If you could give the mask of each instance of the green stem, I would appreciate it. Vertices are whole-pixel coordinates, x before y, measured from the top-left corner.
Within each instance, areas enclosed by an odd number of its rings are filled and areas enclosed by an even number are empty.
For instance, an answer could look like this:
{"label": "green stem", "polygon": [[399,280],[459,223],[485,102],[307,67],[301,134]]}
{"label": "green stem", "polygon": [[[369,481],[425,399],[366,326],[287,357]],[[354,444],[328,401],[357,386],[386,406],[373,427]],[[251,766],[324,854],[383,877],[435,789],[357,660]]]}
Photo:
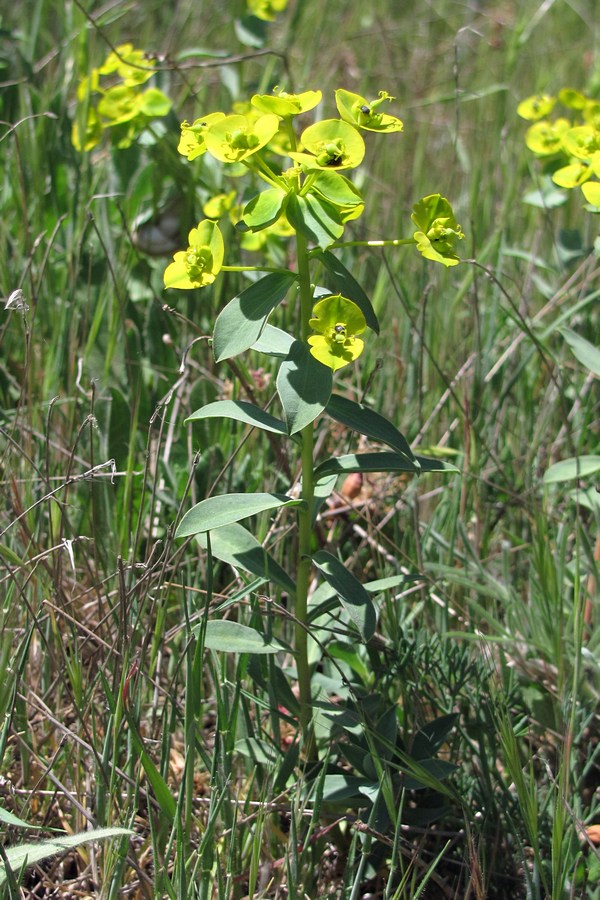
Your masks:
{"label": "green stem", "polygon": [[361,246],[375,248],[389,246],[404,246],[416,244],[415,238],[406,238],[404,239],[376,240],[359,241],[361,240],[354,241],[336,242],[331,245],[329,249],[333,249],[345,247],[356,247]]}
{"label": "green stem", "polygon": [[[301,431],[302,497],[304,504],[298,511],[299,536],[298,563],[296,576],[295,631],[295,644],[300,707],[300,724],[303,741],[304,758],[308,761],[316,760],[316,750],[312,725],[312,702],[310,669],[308,659],[308,593],[312,569],[311,551],[312,527],[312,513],[314,494],[313,456],[314,448],[314,428],[312,422]],[[301,316],[301,340],[306,341],[310,331],[309,320],[311,316],[313,299],[310,278],[309,256],[306,237],[297,232],[296,240]]]}

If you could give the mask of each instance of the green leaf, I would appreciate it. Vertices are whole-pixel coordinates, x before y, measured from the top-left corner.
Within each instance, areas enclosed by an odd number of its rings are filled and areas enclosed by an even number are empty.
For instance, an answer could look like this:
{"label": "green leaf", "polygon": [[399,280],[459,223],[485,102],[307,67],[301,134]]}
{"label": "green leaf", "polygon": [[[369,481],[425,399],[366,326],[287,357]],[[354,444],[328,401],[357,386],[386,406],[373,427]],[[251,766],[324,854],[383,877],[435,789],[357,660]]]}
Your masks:
{"label": "green leaf", "polygon": [[[204,646],[210,650],[236,653],[263,654],[270,654],[289,649],[274,638],[262,634],[255,629],[230,620],[211,620],[206,623]],[[204,626],[200,624],[194,627],[193,631],[198,632]]]}
{"label": "green leaf", "polygon": [[357,206],[364,203],[363,197],[358,189],[349,179],[337,172],[333,171],[329,172],[323,171],[317,175],[311,186],[311,190],[318,193],[331,203],[339,207],[348,207]]}
{"label": "green leaf", "polygon": [[403,781],[403,786],[409,790],[421,790],[425,788],[432,790],[438,789],[438,785],[453,774],[459,768],[454,764],[445,760],[435,759],[430,759],[412,760],[408,767],[411,774],[404,774]]}
{"label": "green leaf", "polygon": [[271,432],[288,436],[284,422],[280,420],[258,407],[247,401],[236,401],[224,400],[210,403],[191,414],[185,421],[186,423],[212,417],[229,418]]}
{"label": "green leaf", "polygon": [[358,282],[334,254],[329,251],[319,251],[312,254],[315,258],[319,259],[327,270],[333,285],[342,295],[354,301],[364,315],[367,324],[375,333],[379,334],[379,325],[376,314],[368,297]]}
{"label": "green leaf", "polygon": [[429,758],[438,752],[450,732],[455,725],[458,719],[458,713],[452,713],[437,718],[423,726],[415,736],[411,746],[411,756],[417,760],[424,758]]}
{"label": "green leaf", "polygon": [[277,388],[284,411],[289,434],[294,434],[315,420],[324,409],[330,398],[332,386],[332,370],[324,366],[311,356],[307,345],[299,341],[294,341],[287,359],[282,362],[277,377]]}
{"label": "green leaf", "polygon": [[366,589],[346,567],[334,556],[326,551],[318,551],[313,557],[313,561],[329,585],[333,587],[339,598],[342,605],[357,628],[364,641],[368,641],[374,634],[377,620],[375,607]]}
{"label": "green leaf", "polygon": [[338,476],[336,473],[328,477],[323,476],[320,480],[315,482],[313,500],[312,523],[314,524],[321,508],[326,501],[330,496],[336,485]]}
{"label": "green leaf", "polygon": [[344,474],[354,472],[392,472],[397,471],[419,473],[419,466],[409,460],[402,454],[387,452],[374,452],[361,454],[350,454],[331,458],[324,461],[315,469],[314,476],[316,481],[320,481],[322,477],[326,478],[333,474]]}
{"label": "green leaf", "polygon": [[261,230],[276,222],[281,214],[282,210],[287,194],[278,188],[274,188],[263,191],[255,197],[245,206],[242,219],[251,231],[256,232]]}
{"label": "green leaf", "polygon": [[[11,869],[16,870],[25,865],[32,865],[55,855],[69,850],[82,844],[97,840],[103,840],[108,838],[128,836],[134,833],[130,830],[118,827],[111,827],[92,830],[72,835],[58,837],[40,842],[23,844],[4,850]],[[5,866],[0,862],[0,885],[5,883],[7,876]]]}
{"label": "green leaf", "polygon": [[286,215],[293,228],[324,249],[331,245],[343,234],[344,228],[340,215],[334,206],[318,195],[299,196],[292,194],[289,198],[286,209]]}
{"label": "green leaf", "polygon": [[0,808],[0,821],[7,825],[26,829],[37,830],[45,826],[40,826],[32,825],[18,817],[9,811],[1,807]]}
{"label": "green leaf", "polygon": [[267,23],[264,21],[252,15],[247,15],[234,20],[234,27],[237,38],[243,45],[254,48],[260,48],[264,45],[267,35]]}
{"label": "green leaf", "polygon": [[253,284],[229,302],[216,319],[213,340],[213,350],[217,362],[234,356],[247,350],[258,340],[270,314],[285,296],[296,277],[295,273],[287,272],[269,274]]}
{"label": "green leaf", "polygon": [[[259,541],[245,528],[238,522],[212,530],[210,537],[210,547],[212,555],[220,560],[249,572],[261,578],[265,578],[278,585],[291,594],[295,594],[295,583],[285,571],[262,546]],[[197,539],[201,546],[206,548],[207,542],[204,534],[199,534]]]}
{"label": "green leaf", "polygon": [[600,470],[600,455],[583,455],[581,456],[567,459],[556,463],[547,470],[544,476],[544,482],[547,484],[559,483],[572,480],[578,478],[584,478],[589,476]]}
{"label": "green leaf", "polygon": [[340,395],[332,394],[325,411],[333,418],[351,429],[390,446],[416,466],[416,459],[404,435],[388,420],[378,413],[362,405]]}
{"label": "green leaf", "polygon": [[281,752],[270,744],[263,740],[248,737],[239,740],[235,742],[234,751],[252,760],[254,764],[272,765],[281,757]]}
{"label": "green leaf", "polygon": [[420,467],[421,474],[429,472],[441,472],[460,473],[461,470],[454,465],[440,458],[432,458],[416,455],[415,458],[416,462]]}
{"label": "green leaf", "polygon": [[569,345],[573,353],[580,363],[595,375],[600,377],[600,349],[575,332],[568,328],[563,327],[558,329]]}
{"label": "green leaf", "polygon": [[288,506],[294,506],[301,505],[303,501],[290,499],[288,496],[274,493],[234,493],[210,497],[197,504],[184,515],[176,531],[175,538],[191,536],[237,522],[244,518],[266,511]]}
{"label": "green leaf", "polygon": [[526,193],[523,197],[523,202],[528,205],[541,209],[552,209],[557,208],[563,205],[567,202],[568,196],[567,191],[550,188],[543,190],[533,190]]}
{"label": "green leaf", "polygon": [[[309,619],[314,622],[321,615],[332,608],[332,602],[336,596],[336,592],[330,584],[323,582],[313,593],[310,598],[310,604]],[[378,594],[382,592],[407,583],[423,580],[423,576],[417,573],[415,574],[391,576],[387,578],[375,580],[362,585],[369,594]]]}
{"label": "green leaf", "polygon": [[283,330],[269,324],[266,324],[258,340],[253,344],[251,349],[275,357],[287,357],[293,344],[294,338]]}
{"label": "green leaf", "polygon": [[341,803],[347,806],[365,807],[370,805],[370,793],[364,789],[368,787],[373,791],[378,791],[380,787],[379,782],[367,782],[363,777],[341,774],[331,774],[325,776],[323,780],[323,790],[322,797],[324,802],[334,804]]}
{"label": "green leaf", "polygon": [[136,721],[129,711],[125,707],[124,712],[130,730],[132,742],[161,811],[162,815],[167,819],[170,824],[174,822],[177,809],[175,801],[168,784],[146,751],[143,740],[139,732]]}

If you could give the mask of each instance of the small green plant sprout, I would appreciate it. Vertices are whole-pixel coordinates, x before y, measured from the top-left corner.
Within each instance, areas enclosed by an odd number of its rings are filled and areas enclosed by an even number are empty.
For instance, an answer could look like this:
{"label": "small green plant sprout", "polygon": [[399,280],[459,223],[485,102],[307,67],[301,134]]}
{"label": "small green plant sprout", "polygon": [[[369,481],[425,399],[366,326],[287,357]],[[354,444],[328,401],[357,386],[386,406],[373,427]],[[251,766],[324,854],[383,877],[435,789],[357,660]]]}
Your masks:
{"label": "small green plant sprout", "polygon": [[[450,267],[459,263],[456,248],[464,236],[448,200],[434,193],[416,203],[412,217],[416,229],[410,237],[375,241],[343,241],[344,230],[364,211],[365,199],[348,175],[362,163],[366,152],[365,137],[384,135],[393,140],[403,129],[401,120],[380,110],[393,99],[385,90],[374,101],[341,89],[335,93],[340,118],[325,118],[298,130],[297,117],[314,109],[323,99],[318,89],[291,94],[277,87],[273,94],[252,96],[250,104],[231,113],[210,112],[182,125],[179,153],[191,160],[207,154],[230,169],[236,188],[211,198],[204,206],[205,218],[190,232],[187,249],[177,252],[164,274],[165,288],[187,289],[210,286],[219,272],[247,272],[251,283],[226,304],[216,319],[211,341],[217,363],[251,351],[269,356],[278,367],[276,382],[280,417],[246,401],[219,400],[193,412],[188,422],[215,416],[230,418],[288,440],[299,475],[299,488],[283,493],[227,494],[205,498],[185,514],[177,526],[177,537],[195,536],[218,558],[237,559],[241,568],[248,564],[247,549],[255,539],[240,521],[262,514],[296,516],[295,570],[285,574],[265,547],[261,571],[275,592],[286,591],[294,624],[293,650],[299,697],[299,723],[306,759],[316,759],[319,749],[312,726],[314,661],[308,661],[309,595],[316,576],[328,585],[341,604],[343,620],[359,640],[369,641],[377,626],[377,610],[370,594],[338,557],[316,546],[314,519],[340,476],[352,472],[395,471],[418,475],[423,471],[457,471],[448,463],[416,456],[395,426],[375,411],[333,390],[338,371],[357,361],[371,335],[379,333],[379,322],[368,296],[334,251],[351,247],[414,246],[426,258]],[[224,242],[215,220],[222,216],[234,221],[243,240],[277,232],[279,238],[294,241],[295,269],[280,266],[224,265]],[[386,446],[387,450],[315,460],[315,430],[326,425],[327,415],[349,429]],[[211,649],[256,652],[257,640],[264,652],[276,653],[282,645],[248,627],[240,646],[240,622],[209,620],[203,637]],[[238,184],[245,168],[250,188],[245,194]],[[285,300],[285,312],[276,313]],[[265,248],[259,241],[251,249]]]}
{"label": "small green plant sprout", "polygon": [[77,150],[88,152],[99,144],[105,131],[109,131],[113,143],[119,148],[128,148],[152,120],[166,116],[171,108],[171,100],[157,87],[143,87],[155,74],[155,63],[144,51],[134,48],[131,43],[118,45],[107,57],[100,67],[94,69],[80,81],[77,92],[78,104],[76,118],[72,128],[72,143]]}
{"label": "small green plant sprout", "polygon": [[[528,97],[518,105],[517,112],[523,118],[532,123],[527,131],[525,139],[527,147],[538,157],[543,160],[545,170],[551,174],[552,181],[559,187],[567,189],[580,188],[592,212],[600,212],[600,102],[570,88],[562,88],[556,97],[544,94]],[[562,114],[550,120],[549,116],[562,106]]]}

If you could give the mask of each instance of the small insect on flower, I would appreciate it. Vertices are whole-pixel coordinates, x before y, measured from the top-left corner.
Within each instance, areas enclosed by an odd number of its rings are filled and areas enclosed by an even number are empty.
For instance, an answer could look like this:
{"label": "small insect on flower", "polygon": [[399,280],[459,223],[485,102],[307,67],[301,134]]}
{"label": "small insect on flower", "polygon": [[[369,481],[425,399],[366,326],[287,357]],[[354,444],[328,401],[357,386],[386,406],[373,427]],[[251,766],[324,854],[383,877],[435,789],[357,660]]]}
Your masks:
{"label": "small insect on flower", "polygon": [[342,343],[346,340],[347,332],[346,326],[342,323],[336,323],[334,327],[334,333],[333,340],[337,343]]}

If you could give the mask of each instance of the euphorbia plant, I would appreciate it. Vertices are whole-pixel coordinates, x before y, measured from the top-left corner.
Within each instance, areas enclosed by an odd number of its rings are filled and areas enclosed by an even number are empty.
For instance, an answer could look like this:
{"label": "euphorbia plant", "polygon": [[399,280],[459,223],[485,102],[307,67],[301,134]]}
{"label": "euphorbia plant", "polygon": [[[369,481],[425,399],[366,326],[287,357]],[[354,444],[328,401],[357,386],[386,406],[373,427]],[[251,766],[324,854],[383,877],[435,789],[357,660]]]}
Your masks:
{"label": "euphorbia plant", "polygon": [[521,101],[517,109],[519,116],[532,123],[527,131],[525,140],[528,148],[543,161],[555,184],[566,189],[580,188],[586,200],[595,213],[600,209],[600,101],[587,96],[571,88],[562,88],[556,96],[544,94],[533,95]]}
{"label": "euphorbia plant", "polygon": [[[238,229],[257,235],[283,223],[295,242],[296,268],[224,265],[224,244],[218,225],[205,218],[190,233],[187,248],[177,253],[165,272],[165,287],[188,289],[210,284],[221,271],[252,271],[254,280],[225,306],[214,323],[213,348],[217,363],[253,350],[281,358],[276,381],[281,418],[246,401],[223,400],[211,403],[191,415],[189,421],[213,416],[228,417],[290,440],[301,472],[299,493],[224,494],[203,500],[184,515],[175,533],[180,537],[210,534],[209,545],[213,554],[251,568],[249,548],[260,550],[258,572],[288,593],[293,603],[294,645],[300,706],[300,723],[306,755],[313,758],[311,674],[307,649],[309,587],[317,571],[335,593],[360,639],[367,642],[376,630],[377,612],[370,594],[334,554],[314,549],[313,527],[320,505],[324,503],[340,475],[380,471],[414,473],[448,470],[447,464],[414,455],[402,433],[380,414],[332,389],[337,372],[358,359],[370,334],[379,332],[379,322],[366,293],[334,252],[343,246],[414,246],[427,258],[451,267],[460,262],[455,250],[463,235],[448,200],[435,193],[416,203],[412,218],[417,230],[408,238],[373,241],[342,241],[347,225],[362,214],[366,201],[348,175],[361,164],[365,155],[365,139],[378,134],[392,140],[404,128],[400,119],[382,110],[393,98],[383,91],[374,101],[345,90],[335,91],[339,118],[326,118],[298,130],[298,117],[314,109],[323,99],[319,90],[293,94],[278,89],[273,95],[255,95],[245,113],[210,112],[182,125],[179,152],[192,160],[207,153],[226,166],[244,167],[266,186],[238,211]],[[292,506],[297,519],[296,571],[286,574],[239,522],[247,517]],[[390,449],[315,460],[314,448],[315,423],[324,415]],[[220,623],[213,629],[209,621],[206,637],[212,648],[276,652],[277,643],[243,631],[237,623]],[[277,327],[277,309],[284,301],[295,310],[292,334]],[[223,194],[213,207],[231,215],[232,199]]]}

